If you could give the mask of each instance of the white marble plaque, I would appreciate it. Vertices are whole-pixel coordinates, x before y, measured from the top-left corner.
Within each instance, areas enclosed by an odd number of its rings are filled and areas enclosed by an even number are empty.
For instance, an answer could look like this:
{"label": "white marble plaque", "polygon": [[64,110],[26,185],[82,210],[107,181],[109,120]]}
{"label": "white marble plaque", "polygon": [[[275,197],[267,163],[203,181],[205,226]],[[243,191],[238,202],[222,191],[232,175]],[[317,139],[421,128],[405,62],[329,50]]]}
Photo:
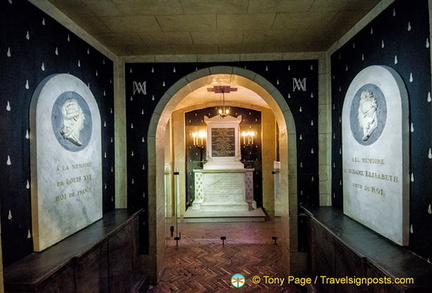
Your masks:
{"label": "white marble plaque", "polygon": [[40,83],[33,96],[30,110],[31,134],[30,140],[31,152],[31,189],[33,242],[35,251],[41,251],[94,222],[102,217],[102,174],[101,151],[101,126],[99,109],[94,97],[88,87],[78,78],[69,74],[56,74],[48,77]]}
{"label": "white marble plaque", "polygon": [[203,167],[205,169],[211,169],[215,170],[220,169],[241,169],[245,166],[240,162],[241,156],[239,134],[239,125],[242,120],[242,116],[234,117],[229,115],[224,117],[218,115],[209,119],[206,115],[203,119],[207,125],[207,139],[206,162]]}
{"label": "white marble plaque", "polygon": [[409,182],[408,98],[405,86],[401,78],[396,71],[389,67],[383,66],[370,66],[361,71],[353,80],[347,92],[343,106],[342,119],[343,159],[343,191],[344,213],[349,216],[400,245],[408,245]]}

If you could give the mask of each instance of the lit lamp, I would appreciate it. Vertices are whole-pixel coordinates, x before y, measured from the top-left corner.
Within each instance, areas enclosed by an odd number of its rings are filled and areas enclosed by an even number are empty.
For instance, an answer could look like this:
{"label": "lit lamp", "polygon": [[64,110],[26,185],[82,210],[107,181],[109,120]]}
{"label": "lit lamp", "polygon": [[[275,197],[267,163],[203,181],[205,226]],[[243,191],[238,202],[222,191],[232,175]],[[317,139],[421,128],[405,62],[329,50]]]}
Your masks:
{"label": "lit lamp", "polygon": [[243,144],[245,149],[245,153],[244,160],[245,167],[253,167],[253,161],[254,161],[252,157],[252,150],[254,142],[254,137],[256,134],[256,132],[252,131],[245,131],[241,133],[241,135],[243,138]]}
{"label": "lit lamp", "polygon": [[253,145],[254,141],[254,137],[256,133],[253,131],[247,131],[243,132],[242,131],[243,143],[245,145]]}
{"label": "lit lamp", "polygon": [[193,132],[192,135],[193,139],[193,143],[195,147],[204,147],[204,144],[206,136],[207,135],[205,131],[196,131],[198,132]]}
{"label": "lit lamp", "polygon": [[225,101],[224,90],[221,91],[222,95],[222,108],[219,108],[218,112],[221,117],[225,117],[229,115],[229,110],[225,105]]}
{"label": "lit lamp", "polygon": [[198,131],[192,133],[193,142],[194,146],[200,150],[200,167],[202,167],[203,163],[203,151],[205,147],[205,141],[207,134],[205,131]]}
{"label": "lit lamp", "polygon": [[211,88],[207,88],[208,93],[209,92],[220,93],[221,95],[222,104],[221,108],[218,109],[218,113],[221,117],[225,117],[229,115],[230,111],[226,106],[225,103],[225,93],[229,93],[233,91],[237,91],[237,88],[233,88],[228,85],[229,86],[222,85],[218,85]]}

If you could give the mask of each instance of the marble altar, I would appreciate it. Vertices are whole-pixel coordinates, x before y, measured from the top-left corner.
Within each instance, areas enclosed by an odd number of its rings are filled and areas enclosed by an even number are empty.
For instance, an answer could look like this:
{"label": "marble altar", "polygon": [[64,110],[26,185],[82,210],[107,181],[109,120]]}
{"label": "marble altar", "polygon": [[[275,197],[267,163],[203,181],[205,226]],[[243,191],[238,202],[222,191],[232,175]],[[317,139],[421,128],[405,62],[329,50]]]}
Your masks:
{"label": "marble altar", "polygon": [[201,169],[194,170],[195,176],[195,199],[192,205],[192,210],[199,210],[207,212],[223,211],[240,212],[245,212],[256,208],[256,204],[253,199],[253,169],[245,169],[241,161],[239,127],[243,117],[239,116],[236,118],[228,115],[224,117],[218,116],[211,118],[205,117],[204,121],[207,125],[207,137],[206,162]]}

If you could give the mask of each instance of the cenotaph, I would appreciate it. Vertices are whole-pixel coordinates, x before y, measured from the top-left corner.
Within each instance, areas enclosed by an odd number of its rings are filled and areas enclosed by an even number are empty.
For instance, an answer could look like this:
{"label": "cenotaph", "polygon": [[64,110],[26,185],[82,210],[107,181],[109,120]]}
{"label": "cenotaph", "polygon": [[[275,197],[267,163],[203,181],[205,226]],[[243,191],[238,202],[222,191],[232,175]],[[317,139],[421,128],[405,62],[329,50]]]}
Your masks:
{"label": "cenotaph", "polygon": [[343,197],[344,213],[349,216],[400,245],[408,245],[409,227],[409,159],[408,96],[403,80],[395,70],[386,66],[371,66],[362,70],[353,80],[347,91],[343,107],[342,118],[343,160]]}
{"label": "cenotaph", "polygon": [[41,82],[34,93],[31,104],[30,117],[31,128],[30,135],[31,159],[31,196],[33,241],[34,251],[41,251],[58,242],[94,222],[102,217],[102,175],[101,142],[101,125],[99,109],[95,99],[89,88],[78,78],[69,74],[56,74],[48,77]]}
{"label": "cenotaph", "polygon": [[216,116],[212,118],[205,117],[204,121],[207,125],[207,138],[206,161],[202,169],[195,169],[196,196],[191,209],[212,212],[224,211],[237,212],[245,212],[257,206],[253,201],[253,179],[252,175],[253,169],[245,169],[241,161],[239,129],[239,125],[242,120],[241,116],[236,118],[228,115],[226,116]]}

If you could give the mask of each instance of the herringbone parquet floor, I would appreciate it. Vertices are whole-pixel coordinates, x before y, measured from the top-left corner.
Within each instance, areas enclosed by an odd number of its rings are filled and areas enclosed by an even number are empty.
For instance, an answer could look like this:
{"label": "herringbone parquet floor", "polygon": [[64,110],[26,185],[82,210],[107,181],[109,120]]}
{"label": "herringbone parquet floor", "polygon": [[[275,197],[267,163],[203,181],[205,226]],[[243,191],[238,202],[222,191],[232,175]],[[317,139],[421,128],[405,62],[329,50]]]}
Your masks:
{"label": "herringbone parquet floor", "polygon": [[[282,286],[274,284],[265,284],[263,276],[285,278],[281,258],[281,251],[272,238],[276,235],[273,220],[263,222],[211,223],[183,223],[178,225],[178,230],[181,234],[181,238],[176,246],[176,241],[171,238],[167,242],[165,266],[161,279],[158,285],[150,288],[149,292],[154,293],[179,292],[287,292],[299,293],[300,289],[291,285],[283,284]],[[231,283],[231,276],[236,273],[241,273],[246,277],[246,284],[241,288],[234,288]],[[252,282],[253,276],[259,276],[262,280],[258,285]],[[219,237],[226,237],[224,244]]]}

